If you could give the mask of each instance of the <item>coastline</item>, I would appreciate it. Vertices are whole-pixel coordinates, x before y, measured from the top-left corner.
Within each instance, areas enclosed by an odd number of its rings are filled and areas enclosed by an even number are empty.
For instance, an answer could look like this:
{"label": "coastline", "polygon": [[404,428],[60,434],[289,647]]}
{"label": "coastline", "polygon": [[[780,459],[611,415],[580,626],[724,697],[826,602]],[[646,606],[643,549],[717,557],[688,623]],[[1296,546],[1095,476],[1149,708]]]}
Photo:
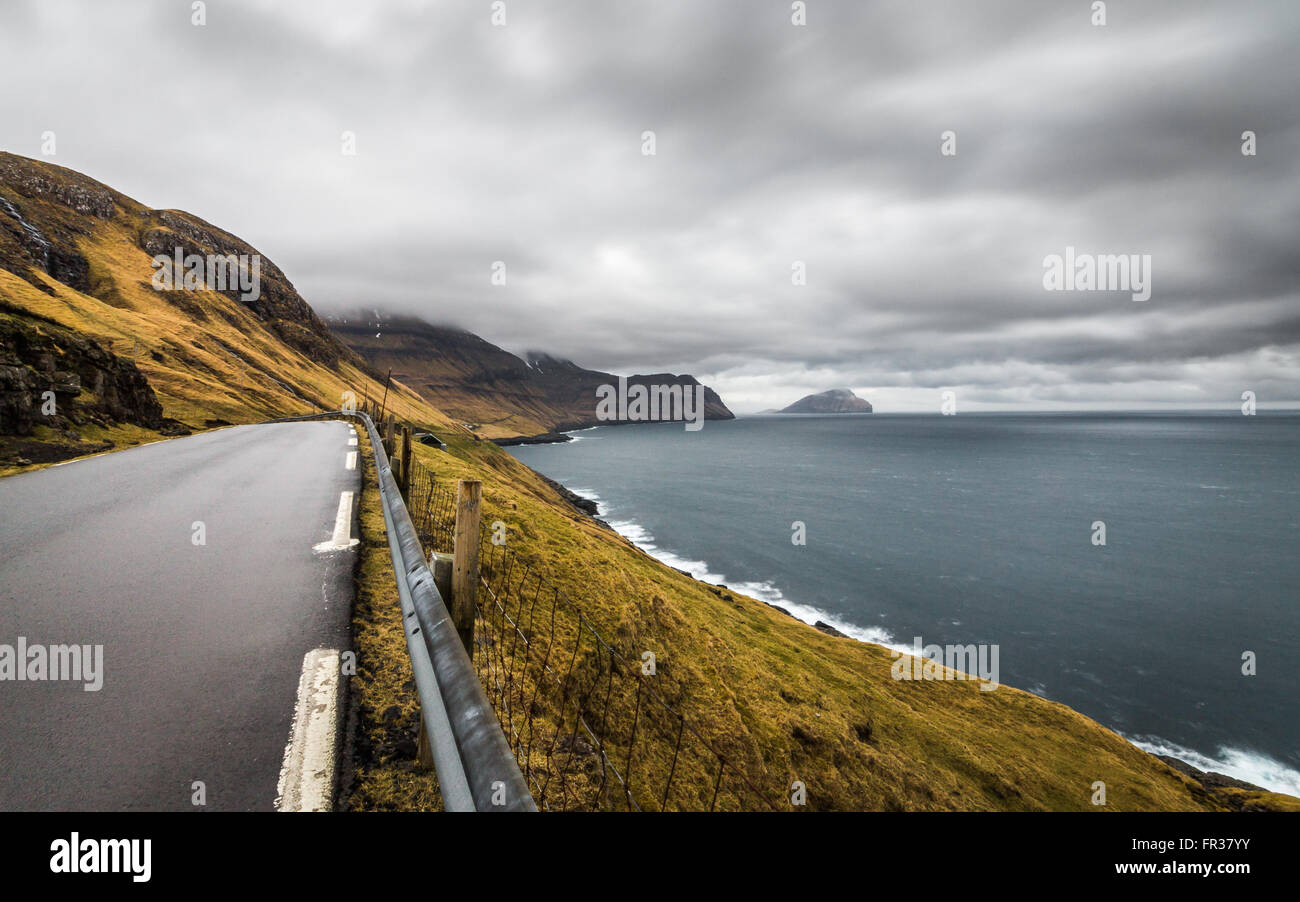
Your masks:
{"label": "coastline", "polygon": [[[611,419],[613,420],[582,423],[575,425],[558,425],[551,431],[525,436],[521,435],[487,439],[499,447],[541,444],[558,444],[577,440],[573,433],[611,426],[632,426],[656,424],[667,422],[685,422],[681,420],[661,420],[645,421],[629,419]],[[703,418],[706,421],[725,421],[737,419],[737,415],[723,416],[706,414]]]}
{"label": "coastline", "polygon": [[[790,600],[771,582],[729,581],[726,575],[714,572],[707,561],[689,559],[658,546],[653,535],[635,520],[612,516],[600,508],[604,501],[593,489],[566,486],[534,469],[534,473],[551,485],[573,507],[621,537],[644,554],[704,585],[714,595],[729,601],[731,591],[748,596],[826,634],[872,644],[911,655],[913,647],[901,644],[884,628],[866,628],[839,620],[834,614]],[[1300,771],[1267,755],[1233,747],[1221,747],[1212,756],[1157,736],[1129,735],[1099,721],[1133,746],[1205,786],[1235,786],[1300,797]],[[1051,701],[1041,687],[1022,690]],[[577,438],[566,436],[566,442]]]}
{"label": "coastline", "polygon": [[570,436],[564,433],[552,432],[548,432],[530,436],[521,436],[505,438],[488,439],[499,447],[505,447],[522,445],[560,443],[568,442],[573,440]]}
{"label": "coastline", "polygon": [[[840,620],[832,613],[788,599],[777,587],[766,581],[729,581],[726,575],[713,572],[706,561],[685,558],[655,545],[655,537],[634,520],[616,519],[602,522],[648,556],[710,588],[716,594],[734,591],[752,598],[798,621],[828,634],[906,652],[910,647],[897,642],[892,634],[882,628],[866,628]],[[589,489],[565,489],[571,493],[599,507],[603,499]]]}

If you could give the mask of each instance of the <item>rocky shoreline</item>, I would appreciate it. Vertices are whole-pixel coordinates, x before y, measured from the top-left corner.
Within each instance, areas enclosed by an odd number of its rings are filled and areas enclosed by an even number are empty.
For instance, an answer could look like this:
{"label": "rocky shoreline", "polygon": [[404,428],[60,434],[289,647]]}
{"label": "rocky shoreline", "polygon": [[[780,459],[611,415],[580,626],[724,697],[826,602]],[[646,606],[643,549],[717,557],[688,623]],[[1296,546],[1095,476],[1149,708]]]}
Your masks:
{"label": "rocky shoreline", "polygon": [[536,435],[505,438],[491,439],[493,443],[500,447],[541,444],[560,443],[571,441],[572,437],[566,434],[557,432],[548,432]]}
{"label": "rocky shoreline", "polygon": [[611,531],[615,531],[609,523],[599,518],[599,506],[597,502],[579,495],[556,481],[533,469],[534,474],[557,492],[564,501],[581,513],[586,515],[599,525]]}

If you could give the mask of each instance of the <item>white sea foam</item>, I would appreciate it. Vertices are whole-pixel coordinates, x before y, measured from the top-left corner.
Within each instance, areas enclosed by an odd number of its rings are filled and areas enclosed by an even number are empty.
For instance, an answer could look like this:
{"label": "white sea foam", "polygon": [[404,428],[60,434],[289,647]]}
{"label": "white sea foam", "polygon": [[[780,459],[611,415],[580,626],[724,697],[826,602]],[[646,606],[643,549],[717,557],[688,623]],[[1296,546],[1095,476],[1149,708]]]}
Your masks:
{"label": "white sea foam", "polygon": [[1124,736],[1131,742],[1140,748],[1153,754],[1172,756],[1188,763],[1201,770],[1219,772],[1273,791],[1300,797],[1300,771],[1260,753],[1229,747],[1219,747],[1214,758],[1159,737],[1147,736]]}
{"label": "white sea foam", "polygon": [[592,490],[584,488],[573,488],[565,486],[572,493],[587,500],[599,503],[602,501],[601,497]]}
{"label": "white sea foam", "polygon": [[[908,652],[910,647],[898,644],[888,631],[879,627],[864,627],[841,620],[834,615],[819,608],[790,600],[771,581],[728,581],[726,575],[713,572],[707,562],[689,559],[657,546],[653,535],[637,522],[627,520],[609,521],[611,527],[639,548],[666,565],[688,573],[697,580],[716,585],[724,585],[731,590],[783,608],[798,619],[811,625],[820,620],[854,639]],[[574,489],[575,493],[595,500],[593,496]]]}

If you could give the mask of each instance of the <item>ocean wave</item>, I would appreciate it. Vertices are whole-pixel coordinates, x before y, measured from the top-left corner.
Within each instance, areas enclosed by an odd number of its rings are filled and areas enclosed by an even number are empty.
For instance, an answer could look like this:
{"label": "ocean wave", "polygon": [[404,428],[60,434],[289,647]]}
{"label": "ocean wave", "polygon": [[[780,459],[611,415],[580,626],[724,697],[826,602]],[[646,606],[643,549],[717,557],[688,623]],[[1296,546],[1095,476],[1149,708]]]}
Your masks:
{"label": "ocean wave", "polygon": [[585,499],[595,502],[599,504],[602,500],[600,496],[592,490],[584,488],[575,488],[564,486],[573,494]]}
{"label": "ocean wave", "polygon": [[578,433],[590,431],[600,427],[594,426],[581,429],[567,431],[561,434],[568,435],[570,443],[587,440],[594,440],[600,437],[578,435]]}
{"label": "ocean wave", "polygon": [[[826,623],[854,639],[910,653],[911,647],[897,643],[892,634],[880,627],[864,627],[840,619],[835,615],[817,607],[793,601],[786,597],[771,581],[750,581],[730,582],[724,574],[714,573],[706,561],[689,559],[657,546],[653,535],[642,525],[630,520],[610,520],[608,525],[639,548],[662,563],[689,574],[697,580],[714,585],[724,585],[731,590],[783,608],[796,618],[810,625],[820,621]],[[571,488],[577,494],[596,500],[594,496]]]}
{"label": "ocean wave", "polygon": [[1230,747],[1219,747],[1214,758],[1159,737],[1125,735],[1126,739],[1138,747],[1153,754],[1170,756],[1181,760],[1201,770],[1222,773],[1273,791],[1300,797],[1300,771],[1261,753]]}

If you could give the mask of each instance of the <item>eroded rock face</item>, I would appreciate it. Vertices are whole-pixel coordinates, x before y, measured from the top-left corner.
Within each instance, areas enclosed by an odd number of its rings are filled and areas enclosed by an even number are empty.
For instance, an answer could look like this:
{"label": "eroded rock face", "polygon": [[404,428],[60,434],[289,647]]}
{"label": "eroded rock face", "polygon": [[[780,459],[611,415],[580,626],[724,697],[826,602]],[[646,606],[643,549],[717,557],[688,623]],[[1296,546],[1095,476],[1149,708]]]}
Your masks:
{"label": "eroded rock face", "polygon": [[48,286],[32,275],[31,270],[40,269],[59,281],[83,292],[90,291],[89,264],[76,248],[76,239],[82,232],[60,221],[47,222],[42,226],[32,221],[33,213],[28,209],[26,215],[20,207],[31,207],[31,201],[16,194],[10,199],[5,192],[13,193],[10,187],[0,181],[0,267],[14,273],[42,291],[49,292]]}
{"label": "eroded rock face", "polygon": [[[166,425],[161,406],[143,374],[129,361],[116,356],[93,341],[48,322],[0,311],[0,434],[27,436],[40,424],[65,432],[90,423],[105,425],[127,423],[160,430]],[[47,392],[53,392],[53,411],[48,413],[50,397]]]}
{"label": "eroded rock face", "polygon": [[74,171],[60,168],[56,174],[20,157],[3,153],[0,157],[0,181],[18,187],[23,194],[29,197],[46,199],[72,209],[79,214],[104,219],[111,219],[115,211],[115,193],[106,186]]}

